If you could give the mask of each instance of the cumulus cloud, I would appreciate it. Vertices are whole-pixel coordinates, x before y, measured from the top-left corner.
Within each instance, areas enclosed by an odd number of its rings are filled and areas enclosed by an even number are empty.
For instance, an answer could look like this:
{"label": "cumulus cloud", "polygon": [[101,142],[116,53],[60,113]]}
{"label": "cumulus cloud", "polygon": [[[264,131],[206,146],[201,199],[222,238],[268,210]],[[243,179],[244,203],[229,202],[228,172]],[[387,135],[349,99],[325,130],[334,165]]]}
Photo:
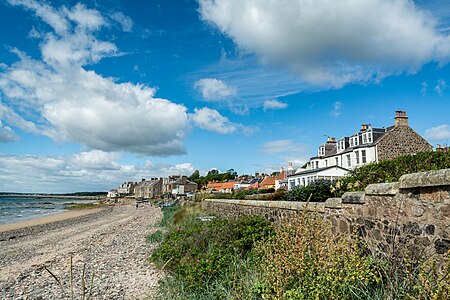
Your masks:
{"label": "cumulus cloud", "polygon": [[249,126],[248,127],[238,123],[233,123],[226,117],[222,115],[216,110],[205,107],[200,109],[196,108],[193,113],[190,117],[194,124],[201,128],[209,131],[216,132],[222,134],[230,134],[235,132],[240,131],[246,135],[252,135],[257,129],[257,128]]}
{"label": "cumulus cloud", "polygon": [[450,138],[450,126],[446,124],[443,124],[438,126],[430,128],[425,131],[425,135],[427,139],[435,141],[448,141]]}
{"label": "cumulus cloud", "polygon": [[22,6],[32,11],[53,28],[53,32],[48,32],[43,39],[40,48],[43,60],[36,60],[17,50],[13,50],[18,56],[18,61],[4,68],[0,74],[0,90],[8,102],[8,123],[25,130],[46,135],[58,141],[73,141],[81,144],[88,148],[106,151],[127,151],[148,155],[171,155],[185,153],[184,138],[188,125],[186,107],[174,103],[168,100],[155,97],[155,89],[144,85],[127,82],[119,83],[116,79],[104,77],[85,67],[98,61],[105,57],[119,55],[116,47],[112,42],[98,40],[96,34],[100,28],[108,25],[106,19],[97,11],[78,4],[71,8],[64,7],[56,9],[32,0],[9,0],[10,4]]}
{"label": "cumulus cloud", "polygon": [[424,64],[433,61],[443,64],[448,62],[450,51],[450,37],[437,30],[438,22],[433,16],[415,6],[414,1],[402,0],[395,1],[387,0],[364,0],[358,1],[348,0],[336,1],[328,0],[316,1],[302,0],[284,1],[268,0],[264,1],[244,0],[199,0],[200,6],[199,10],[204,20],[213,24],[222,32],[232,38],[241,49],[257,55],[263,64],[270,64],[284,67],[299,75],[305,81],[319,85],[338,87],[350,82],[359,82],[376,81],[388,75],[415,72]]}
{"label": "cumulus cloud", "polygon": [[263,105],[263,109],[264,111],[271,110],[284,109],[288,107],[288,104],[283,102],[281,102],[275,99],[271,100],[266,100]]}
{"label": "cumulus cloud", "polygon": [[200,91],[204,100],[211,101],[217,101],[226,100],[235,97],[237,94],[237,88],[227,85],[224,81],[212,78],[204,78],[199,80],[194,84],[194,88]]}
{"label": "cumulus cloud", "polygon": [[238,125],[234,123],[230,122],[228,118],[222,115],[216,110],[205,107],[200,109],[196,108],[191,116],[193,122],[199,127],[206,130],[216,132],[221,134],[225,134],[234,133],[238,129]]}
{"label": "cumulus cloud", "polygon": [[95,150],[66,156],[9,155],[0,154],[0,190],[5,191],[59,193],[82,191],[107,191],[118,186],[123,181],[138,181],[143,178],[158,177],[164,177],[170,175],[190,175],[194,169],[192,163],[169,164],[155,163],[148,160],[140,164],[120,164],[120,154]]}
{"label": "cumulus cloud", "polygon": [[340,101],[336,101],[333,106],[333,109],[330,113],[331,116],[335,118],[339,117],[341,115],[342,109],[342,103]]}

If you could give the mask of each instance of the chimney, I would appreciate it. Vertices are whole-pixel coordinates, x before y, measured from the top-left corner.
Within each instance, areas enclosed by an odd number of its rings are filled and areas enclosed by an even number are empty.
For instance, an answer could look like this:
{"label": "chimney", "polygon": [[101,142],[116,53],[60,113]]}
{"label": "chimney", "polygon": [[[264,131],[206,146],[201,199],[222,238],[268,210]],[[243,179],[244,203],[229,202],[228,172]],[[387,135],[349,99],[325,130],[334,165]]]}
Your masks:
{"label": "chimney", "polygon": [[396,115],[394,119],[395,121],[395,126],[408,126],[408,117],[406,116],[406,112],[404,111],[397,110],[396,113]]}
{"label": "chimney", "polygon": [[369,128],[370,124],[362,124],[361,126],[361,130],[359,131],[363,132],[366,132]]}
{"label": "chimney", "polygon": [[336,143],[336,141],[335,137],[328,137],[327,142],[328,143]]}
{"label": "chimney", "polygon": [[442,145],[438,144],[437,143],[436,152],[444,152],[444,148],[440,146]]}

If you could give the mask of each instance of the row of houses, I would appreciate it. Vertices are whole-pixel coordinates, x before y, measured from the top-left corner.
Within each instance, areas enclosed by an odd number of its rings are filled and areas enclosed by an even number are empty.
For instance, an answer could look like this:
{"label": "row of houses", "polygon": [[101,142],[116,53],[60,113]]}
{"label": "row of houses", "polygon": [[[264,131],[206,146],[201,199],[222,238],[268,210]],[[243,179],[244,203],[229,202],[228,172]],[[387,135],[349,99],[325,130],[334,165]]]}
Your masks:
{"label": "row of houses", "polygon": [[[327,141],[318,147],[316,156],[310,158],[304,167],[294,170],[292,163],[288,164],[287,172],[282,167],[279,173],[273,176],[263,175],[239,177],[234,180],[223,182],[210,182],[200,192],[213,193],[229,193],[240,190],[259,189],[282,189],[289,190],[298,186],[306,186],[317,180],[335,180],[348,174],[351,169],[375,162],[407,154],[413,154],[423,151],[433,150],[433,146],[429,143],[409,126],[408,118],[405,111],[395,111],[394,125],[386,127],[374,127],[370,124],[362,124],[360,130],[348,136],[344,136],[337,140],[333,137],[328,137]],[[138,199],[146,199],[162,197],[167,198],[190,195],[198,190],[197,183],[190,181],[187,176],[180,175],[163,178],[152,178],[148,180],[143,179],[140,183],[126,182],[116,189],[110,191],[107,197],[117,197],[132,196]],[[448,151],[447,147],[438,146],[437,151]]]}
{"label": "row of houses", "polygon": [[109,191],[107,197],[112,198],[133,197],[136,199],[145,199],[168,198],[174,198],[184,196],[189,196],[196,192],[198,188],[197,183],[190,181],[187,176],[180,175],[176,176],[171,176],[163,178],[158,178],[142,179],[140,183],[131,181],[122,183],[117,189],[113,189]]}
{"label": "row of houses", "polygon": [[238,178],[237,180],[224,182],[209,182],[205,188],[203,192],[207,192],[212,193],[216,192],[219,193],[230,193],[234,191],[255,189],[264,190],[272,189],[277,190],[281,188],[287,188],[286,172],[282,167],[277,175],[269,176],[268,175],[262,176],[257,176],[252,178],[240,179]]}

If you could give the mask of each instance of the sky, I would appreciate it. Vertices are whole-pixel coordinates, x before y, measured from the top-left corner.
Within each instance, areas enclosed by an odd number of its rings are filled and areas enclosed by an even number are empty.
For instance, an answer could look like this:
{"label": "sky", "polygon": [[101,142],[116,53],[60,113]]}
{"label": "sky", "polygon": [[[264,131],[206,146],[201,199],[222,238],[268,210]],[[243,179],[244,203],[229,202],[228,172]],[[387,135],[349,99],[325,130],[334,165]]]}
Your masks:
{"label": "sky", "polygon": [[214,168],[223,171],[233,168],[240,174],[271,173],[292,162],[298,167],[316,154],[317,148],[329,136],[339,138],[356,133],[364,122],[377,128],[393,125],[396,110],[406,110],[410,126],[433,145],[450,143],[450,4],[443,0],[322,0],[318,1],[302,0],[109,0],[75,1],[0,0],[0,191],[60,193],[83,191],[107,191],[126,181],[180,174],[189,175],[198,169],[203,174]]}

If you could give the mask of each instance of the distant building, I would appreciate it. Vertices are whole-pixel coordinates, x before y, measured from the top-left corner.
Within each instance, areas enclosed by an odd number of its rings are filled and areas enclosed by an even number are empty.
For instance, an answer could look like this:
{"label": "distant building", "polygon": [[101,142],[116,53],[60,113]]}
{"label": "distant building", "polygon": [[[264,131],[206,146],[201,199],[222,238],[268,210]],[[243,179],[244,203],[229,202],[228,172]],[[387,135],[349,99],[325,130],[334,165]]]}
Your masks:
{"label": "distant building", "polygon": [[375,128],[368,124],[362,124],[361,130],[348,137],[343,137],[336,141],[335,138],[329,137],[326,143],[321,145],[318,149],[318,155],[310,159],[306,169],[299,169],[292,174],[288,175],[288,188],[291,189],[296,186],[305,186],[316,180],[323,179],[333,180],[346,175],[350,169],[374,162],[378,162],[386,159],[390,159],[407,154],[414,154],[418,152],[432,150],[432,146],[409,126],[406,112],[402,111],[396,111],[395,121],[395,125],[385,128]]}
{"label": "distant building", "polygon": [[118,194],[121,196],[125,196],[134,194],[134,190],[137,185],[138,184],[130,181],[129,182],[125,182],[121,184],[117,190]]}
{"label": "distant building", "polygon": [[162,179],[155,178],[151,178],[150,180],[141,179],[143,180],[135,186],[134,190],[134,194],[135,198],[140,199],[148,199],[160,197],[162,194],[163,189],[162,186]]}
{"label": "distant building", "polygon": [[170,192],[173,196],[177,196],[191,194],[197,191],[198,187],[198,183],[189,180],[186,176],[179,176],[179,177],[173,180],[168,183],[165,189]]}

